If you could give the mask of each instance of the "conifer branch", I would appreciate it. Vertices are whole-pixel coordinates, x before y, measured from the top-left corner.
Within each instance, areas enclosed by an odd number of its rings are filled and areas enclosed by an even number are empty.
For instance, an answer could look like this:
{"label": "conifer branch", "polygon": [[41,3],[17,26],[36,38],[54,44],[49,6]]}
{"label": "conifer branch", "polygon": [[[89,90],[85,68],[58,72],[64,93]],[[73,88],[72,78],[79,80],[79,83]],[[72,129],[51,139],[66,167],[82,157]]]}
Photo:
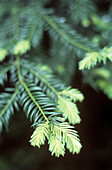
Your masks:
{"label": "conifer branch", "polygon": [[[45,84],[58,96],[58,91],[47,81],[48,80],[43,77],[44,76],[38,75],[40,74],[36,71],[30,68],[24,68],[27,70],[32,73],[32,74],[38,78]],[[24,67],[24,66],[23,65],[23,67]]]}
{"label": "conifer branch", "polygon": [[2,111],[0,113],[0,118],[3,116],[9,107],[15,99],[15,98],[17,95],[19,91],[19,87],[18,86],[15,90],[15,91],[9,100],[8,104],[7,102],[6,104]]}
{"label": "conifer branch", "polygon": [[40,21],[41,18],[39,16],[38,18],[36,17],[33,22],[32,25],[32,26],[30,30],[29,34],[27,38],[30,42],[31,40],[34,35],[37,28],[37,24],[39,27]]}
{"label": "conifer branch", "polygon": [[0,76],[1,76],[8,72],[11,68],[15,66],[15,62],[14,64],[12,64],[8,66],[3,68],[0,72]]}
{"label": "conifer branch", "polygon": [[88,47],[87,47],[84,45],[83,45],[80,43],[76,41],[72,38],[66,33],[61,29],[60,29],[56,23],[47,15],[43,15],[43,19],[54,29],[57,33],[67,41],[74,46],[76,46],[76,47],[88,52],[94,51],[90,48]]}
{"label": "conifer branch", "polygon": [[[32,73],[32,74],[38,78],[49,88],[56,94],[57,98],[56,102],[58,103],[58,108],[63,114],[63,118],[64,116],[66,120],[68,117],[69,122],[73,124],[73,125],[77,123],[80,123],[81,120],[79,116],[79,112],[77,106],[74,102],[78,101],[77,100],[81,101],[85,98],[84,97],[81,92],[76,89],[70,89],[70,87],[64,90],[59,92],[48,82],[47,78],[45,78],[41,75],[39,75],[39,73],[31,68],[26,68],[25,66],[25,69]],[[63,98],[63,96],[65,97],[67,98]]]}
{"label": "conifer branch", "polygon": [[[45,143],[46,139],[48,140],[49,148],[51,154],[57,156],[64,156],[65,152],[65,147],[72,153],[79,153],[82,146],[78,137],[77,131],[70,124],[75,125],[76,123],[80,123],[81,120],[76,102],[78,101],[82,102],[84,98],[83,94],[79,90],[70,87],[66,88],[64,84],[52,74],[52,71],[47,67],[42,64],[36,64],[39,63],[46,63],[55,71],[56,75],[60,75],[66,82],[68,85],[68,80],[77,68],[76,65],[78,60],[74,56],[79,58],[79,70],[84,70],[82,71],[84,81],[91,84],[91,86],[101,90],[112,100],[112,69],[110,61],[112,62],[112,58],[111,19],[109,20],[111,13],[108,13],[108,21],[105,22],[105,14],[100,13],[100,17],[95,14],[95,7],[97,3],[89,0],[69,0],[71,1],[64,0],[58,4],[59,8],[64,12],[57,13],[56,7],[50,3],[50,0],[40,1],[34,1],[28,0],[24,2],[15,0],[5,3],[2,1],[0,11],[1,26],[0,37],[0,85],[4,85],[0,94],[0,133],[4,126],[7,130],[8,128],[10,116],[14,114],[15,109],[19,110],[18,100],[21,107],[26,114],[26,116],[33,123],[32,127],[35,129],[30,140],[31,145],[39,147]],[[92,70],[88,70],[92,67],[95,67],[100,62],[99,68]],[[66,13],[63,7],[67,7]],[[102,63],[107,65],[102,67]],[[3,64],[8,61],[7,65]],[[11,85],[12,87],[4,88]],[[85,3],[87,7],[83,7]],[[4,60],[7,55],[6,61]],[[16,58],[15,62],[12,61]]]}
{"label": "conifer branch", "polygon": [[33,96],[26,84],[22,78],[20,70],[19,57],[19,56],[16,57],[17,69],[18,77],[20,82],[23,86],[27,92],[32,101],[33,101],[40,111],[43,116],[47,122],[49,122],[48,118],[47,118],[42,109]]}

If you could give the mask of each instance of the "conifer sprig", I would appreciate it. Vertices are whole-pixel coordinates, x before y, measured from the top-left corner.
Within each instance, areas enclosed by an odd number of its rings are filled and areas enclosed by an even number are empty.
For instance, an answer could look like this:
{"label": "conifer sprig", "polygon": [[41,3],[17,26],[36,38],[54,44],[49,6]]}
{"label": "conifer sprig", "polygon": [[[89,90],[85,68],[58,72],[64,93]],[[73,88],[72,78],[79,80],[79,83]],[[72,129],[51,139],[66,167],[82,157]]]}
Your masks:
{"label": "conifer sprig", "polygon": [[[53,74],[52,70],[63,79],[64,76],[67,83],[68,77],[74,74],[78,61],[79,63],[79,70],[81,70],[85,81],[90,83],[92,87],[99,88],[112,100],[112,78],[111,74],[112,72],[111,65],[112,57],[111,36],[111,22],[108,21],[107,26],[103,19],[105,16],[100,17],[95,14],[95,2],[87,0],[81,1],[66,0],[60,1],[61,5],[57,3],[59,9],[63,8],[62,12],[57,13],[55,9],[55,4],[52,9],[48,6],[51,4],[50,0],[42,1],[17,1],[13,0],[10,2],[6,0],[6,3],[2,0],[0,6],[0,21],[1,25],[0,38],[0,86],[2,86],[0,96],[0,133],[4,128],[8,129],[10,119],[16,110],[19,110],[19,106],[22,108],[26,115],[32,123],[32,127],[35,129],[31,137],[30,142],[32,146],[36,146],[40,148],[45,142],[47,139],[51,154],[57,156],[64,156],[66,147],[72,154],[79,153],[82,146],[78,137],[77,133],[72,125],[80,123],[81,119],[79,115],[79,111],[76,102],[78,101],[82,102],[84,98],[83,94],[77,89],[69,87],[68,88],[58,79]],[[43,64],[46,63],[49,65],[51,69]],[[62,7],[66,7],[67,11]],[[103,63],[105,66],[101,67]],[[101,23],[99,27],[98,23]]]}
{"label": "conifer sprig", "polygon": [[19,110],[19,107],[17,101],[18,103],[18,99],[17,96],[19,91],[19,87],[15,88],[16,89],[12,88],[9,88],[5,90],[5,92],[0,94],[0,132],[2,132],[3,126],[4,125],[6,129],[7,131],[8,129],[9,121],[11,117],[14,113],[14,108],[18,110]]}
{"label": "conifer sprig", "polygon": [[53,21],[54,20],[47,15],[44,15],[43,17],[46,22],[47,20],[47,22],[59,35],[71,44],[76,47],[88,52],[89,52],[93,51],[88,47],[86,47],[86,46],[82,44],[77,41],[75,41],[75,36],[73,40],[73,37],[71,37],[65,32],[60,28],[59,27],[56,23],[57,22]]}
{"label": "conifer sprig", "polygon": [[49,146],[49,150],[50,150],[53,156],[54,153],[56,157],[59,157],[60,155],[64,156],[65,152],[65,146],[66,146],[68,150],[74,154],[75,153],[79,153],[82,146],[81,147],[80,140],[78,138],[77,132],[74,130],[72,126],[70,126],[66,121],[65,123],[61,123],[58,126],[51,123],[52,124],[45,123],[39,124],[37,128],[33,133],[30,140],[31,144],[31,145],[36,146],[40,148],[40,145],[44,144],[46,139],[47,138]]}

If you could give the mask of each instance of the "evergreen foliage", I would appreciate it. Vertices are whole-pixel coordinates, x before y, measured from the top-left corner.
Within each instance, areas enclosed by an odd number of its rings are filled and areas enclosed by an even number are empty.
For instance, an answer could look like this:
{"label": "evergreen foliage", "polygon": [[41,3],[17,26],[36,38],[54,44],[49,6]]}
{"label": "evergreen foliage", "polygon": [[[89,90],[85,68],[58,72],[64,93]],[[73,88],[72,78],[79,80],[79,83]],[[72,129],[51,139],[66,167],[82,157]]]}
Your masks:
{"label": "evergreen foliage", "polygon": [[[0,22],[1,26],[0,37],[0,86],[2,89],[0,95],[0,131],[1,133],[4,127],[8,130],[10,119],[17,109],[19,111],[21,106],[26,114],[26,116],[32,123],[33,128],[35,129],[30,140],[31,145],[39,147],[45,144],[45,140],[48,139],[49,149],[50,153],[58,157],[61,155],[64,156],[65,152],[65,147],[72,153],[79,153],[82,146],[78,137],[77,133],[72,125],[79,124],[81,120],[76,102],[78,101],[82,102],[84,98],[83,94],[77,89],[65,86],[64,81],[69,84],[71,78],[75,71],[77,65],[82,72],[84,81],[96,89],[100,89],[112,100],[112,82],[111,67],[112,55],[111,38],[108,42],[108,35],[111,35],[111,18],[107,21],[104,20],[105,14],[98,15],[98,10],[94,1],[84,0],[69,0],[71,1],[64,0],[60,1],[57,5],[59,12],[57,12],[55,6],[52,6],[51,0],[33,1],[12,0],[10,3],[8,0],[1,0],[0,5]],[[108,19],[110,16],[112,7],[109,8]],[[64,11],[60,12],[60,8]],[[95,33],[98,32],[99,36]],[[104,41],[102,35],[104,35]]]}

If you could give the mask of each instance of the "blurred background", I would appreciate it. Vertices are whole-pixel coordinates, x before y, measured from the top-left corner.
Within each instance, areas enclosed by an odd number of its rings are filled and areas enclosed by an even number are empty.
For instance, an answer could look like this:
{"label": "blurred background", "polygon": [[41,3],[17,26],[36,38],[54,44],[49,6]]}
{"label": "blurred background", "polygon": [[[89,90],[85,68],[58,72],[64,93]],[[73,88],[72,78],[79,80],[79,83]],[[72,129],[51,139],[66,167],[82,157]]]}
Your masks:
{"label": "blurred background", "polygon": [[[31,127],[31,123],[26,119],[25,115],[22,111],[20,112],[16,112],[10,122],[9,132],[4,131],[0,136],[0,170],[45,170],[43,169],[50,170],[112,170],[112,100],[109,100],[106,95],[104,95],[102,91],[97,92],[91,87],[87,84],[83,84],[82,81],[83,77],[81,71],[72,71],[72,76],[68,77],[69,82],[74,88],[78,88],[85,96],[85,100],[81,103],[77,103],[82,121],[81,121],[80,125],[76,125],[75,127],[78,132],[83,146],[80,154],[76,155],[71,154],[67,151],[64,157],[57,158],[50,155],[47,144],[41,147],[40,149],[30,146],[29,140],[33,130]],[[97,7],[101,11],[107,11],[112,0],[95,0]],[[58,11],[59,1],[53,1],[48,5],[55,7]],[[44,40],[49,38],[45,35]],[[66,76],[62,75],[64,78],[62,79],[66,79]],[[45,48],[49,48],[48,46]]]}

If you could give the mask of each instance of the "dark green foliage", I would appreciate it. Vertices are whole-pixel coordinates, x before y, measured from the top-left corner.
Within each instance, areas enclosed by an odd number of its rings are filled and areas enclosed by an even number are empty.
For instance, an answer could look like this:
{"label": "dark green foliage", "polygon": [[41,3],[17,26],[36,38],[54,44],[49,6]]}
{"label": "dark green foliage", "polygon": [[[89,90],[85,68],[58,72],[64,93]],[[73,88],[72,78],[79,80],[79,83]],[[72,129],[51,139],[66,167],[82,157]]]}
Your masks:
{"label": "dark green foliage", "polygon": [[[81,120],[77,106],[76,101],[82,101],[84,97],[78,89],[67,88],[63,82],[64,80],[68,85],[72,77],[77,68],[82,71],[84,81],[96,89],[101,89],[112,100],[112,76],[111,74],[112,70],[110,61],[112,61],[111,32],[111,6],[106,16],[103,12],[99,15],[98,10],[94,1],[84,0],[85,1],[77,0],[69,0],[55,1],[56,4],[52,5],[52,1],[48,0],[38,1],[20,1],[12,0],[11,2],[2,0],[0,3],[0,22],[1,26],[0,37],[0,85],[2,88],[0,95],[0,132],[2,132],[4,126],[8,130],[9,121],[15,110],[19,110],[19,106],[23,109],[26,114],[26,116],[33,124],[35,130],[30,140],[31,145],[40,147],[40,145],[44,144],[46,139],[48,140],[49,150],[58,157],[65,154],[65,146],[71,153],[79,153],[81,148],[82,147],[78,138],[77,137],[76,132],[70,124],[80,123]],[[59,7],[59,13],[55,6]],[[104,19],[107,15],[108,21]],[[11,85],[12,88],[6,88]]]}
{"label": "dark green foliage", "polygon": [[1,110],[0,115],[0,132],[1,132],[3,128],[3,124],[8,131],[8,129],[9,122],[11,115],[15,114],[14,113],[14,109],[19,110],[18,101],[18,95],[17,97],[19,90],[18,86],[16,89],[12,88],[8,88],[4,90],[6,91],[0,94],[0,112]]}
{"label": "dark green foliage", "polygon": [[[25,91],[25,89],[22,89],[21,101],[20,102],[23,107],[23,109],[26,113],[28,119],[30,116],[30,121],[35,123],[34,124],[34,125],[38,125],[39,123],[47,121],[45,120],[47,119],[51,121],[49,122],[57,123],[56,120],[58,120],[57,115],[58,117],[60,113],[59,112],[57,108],[56,107],[56,103],[54,102],[42,92],[42,89],[35,84],[33,83],[28,83],[26,84],[28,89],[29,89],[29,91]],[[43,114],[44,112],[45,116]]]}

